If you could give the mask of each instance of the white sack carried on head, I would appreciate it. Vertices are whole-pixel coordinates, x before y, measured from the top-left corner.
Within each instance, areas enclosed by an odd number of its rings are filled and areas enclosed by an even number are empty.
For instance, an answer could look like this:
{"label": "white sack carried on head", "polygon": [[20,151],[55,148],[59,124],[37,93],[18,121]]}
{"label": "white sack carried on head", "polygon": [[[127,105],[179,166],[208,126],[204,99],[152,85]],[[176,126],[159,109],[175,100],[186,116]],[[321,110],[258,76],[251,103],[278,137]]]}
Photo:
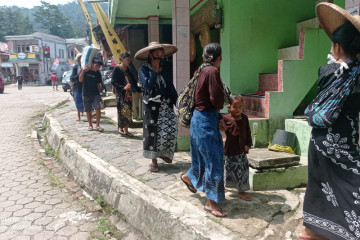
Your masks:
{"label": "white sack carried on head", "polygon": [[81,60],[81,67],[83,68],[87,65],[89,67],[91,67],[92,61],[95,56],[100,52],[100,49],[95,47],[92,45],[90,46],[86,46],[83,50]]}

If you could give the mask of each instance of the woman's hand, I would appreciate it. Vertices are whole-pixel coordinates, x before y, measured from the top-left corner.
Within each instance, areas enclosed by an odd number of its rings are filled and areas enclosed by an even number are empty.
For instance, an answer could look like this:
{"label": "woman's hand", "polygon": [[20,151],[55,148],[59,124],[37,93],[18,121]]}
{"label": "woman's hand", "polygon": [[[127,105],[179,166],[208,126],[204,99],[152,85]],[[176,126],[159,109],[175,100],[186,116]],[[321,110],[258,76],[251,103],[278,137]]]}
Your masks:
{"label": "woman's hand", "polygon": [[127,91],[131,89],[131,84],[129,83],[124,87],[125,88],[123,89]]}
{"label": "woman's hand", "polygon": [[220,130],[225,131],[229,128],[227,127],[224,120],[222,119],[220,119],[219,124],[219,126]]}
{"label": "woman's hand", "polygon": [[161,71],[160,60],[161,59],[154,59],[152,55],[150,55],[152,66],[152,67],[155,72],[159,72]]}

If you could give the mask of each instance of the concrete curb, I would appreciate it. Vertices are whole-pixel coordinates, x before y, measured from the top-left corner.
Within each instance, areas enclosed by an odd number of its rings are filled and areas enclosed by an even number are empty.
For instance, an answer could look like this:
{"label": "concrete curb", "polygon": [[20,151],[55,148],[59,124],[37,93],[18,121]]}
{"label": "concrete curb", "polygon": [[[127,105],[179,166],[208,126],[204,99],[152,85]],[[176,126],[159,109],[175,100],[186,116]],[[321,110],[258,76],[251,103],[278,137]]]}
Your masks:
{"label": "concrete curb", "polygon": [[114,167],[86,150],[73,140],[69,139],[63,134],[64,130],[58,121],[51,114],[46,113],[43,120],[47,123],[46,134],[48,142],[54,150],[58,150],[63,166],[75,178],[76,182],[83,184],[94,194],[100,195],[113,207],[123,214],[126,218],[128,222],[138,229],[147,237],[151,239],[219,239],[225,240],[230,239],[238,240],[243,238],[207,217],[205,212],[185,201],[177,201],[160,192],[154,190],[122,171]]}

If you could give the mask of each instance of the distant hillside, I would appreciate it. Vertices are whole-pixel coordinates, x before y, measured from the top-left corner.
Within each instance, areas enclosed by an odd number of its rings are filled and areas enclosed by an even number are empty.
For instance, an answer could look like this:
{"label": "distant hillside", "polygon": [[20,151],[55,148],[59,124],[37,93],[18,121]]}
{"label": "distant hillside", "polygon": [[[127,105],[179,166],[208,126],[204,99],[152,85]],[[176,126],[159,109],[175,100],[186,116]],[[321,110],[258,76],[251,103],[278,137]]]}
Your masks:
{"label": "distant hillside", "polygon": [[[67,17],[68,17],[74,29],[73,38],[81,37],[85,37],[88,29],[86,21],[84,15],[78,1],[74,1],[66,4],[59,4],[57,5],[62,13]],[[40,7],[35,7],[31,9],[25,8],[20,8],[12,5],[11,10],[20,10],[24,15],[29,17],[30,21],[33,26],[34,31],[42,31],[39,24],[35,22],[35,19],[33,15]],[[84,2],[84,3],[91,19],[93,27],[96,26],[97,22],[95,14],[92,7],[90,3]],[[99,3],[105,12],[109,11],[108,10],[108,3]]]}

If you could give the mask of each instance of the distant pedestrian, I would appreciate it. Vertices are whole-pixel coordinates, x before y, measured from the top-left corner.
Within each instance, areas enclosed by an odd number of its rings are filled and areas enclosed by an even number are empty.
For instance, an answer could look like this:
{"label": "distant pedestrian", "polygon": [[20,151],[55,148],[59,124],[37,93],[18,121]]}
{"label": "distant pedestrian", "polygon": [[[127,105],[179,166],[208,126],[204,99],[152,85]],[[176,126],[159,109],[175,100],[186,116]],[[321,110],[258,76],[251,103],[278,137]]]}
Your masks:
{"label": "distant pedestrian", "polygon": [[127,52],[121,53],[120,59],[121,63],[114,68],[111,79],[111,83],[115,88],[116,97],[117,101],[118,121],[118,131],[121,135],[134,136],[128,130],[129,124],[132,123],[132,92],[140,92],[141,90],[137,85],[135,78],[132,73],[129,71],[128,67],[131,62],[131,55]]}
{"label": "distant pedestrian", "polygon": [[225,200],[224,175],[224,170],[223,157],[224,151],[222,137],[219,128],[219,110],[223,108],[225,100],[224,87],[220,77],[219,69],[222,58],[221,48],[219,44],[215,43],[209,43],[204,47],[203,56],[204,63],[199,68],[195,74],[200,73],[195,91],[195,107],[191,121],[190,132],[191,154],[191,167],[186,174],[181,174],[181,179],[186,185],[190,191],[194,193],[198,190],[205,192],[207,200],[204,209],[216,217],[226,217],[228,213],[223,211],[217,203]]}
{"label": "distant pedestrian", "polygon": [[70,77],[70,81],[72,82],[73,95],[75,103],[77,110],[77,116],[76,121],[80,121],[81,117],[81,115],[83,115],[84,108],[83,99],[82,93],[83,83],[79,81],[79,77],[81,72],[81,58],[82,54],[80,53],[76,55],[75,60],[75,64],[74,64],[72,69],[72,73]]}
{"label": "distant pedestrian", "polygon": [[161,158],[167,163],[171,163],[174,155],[177,138],[177,118],[173,108],[176,102],[178,96],[175,88],[173,84],[173,80],[172,76],[164,66],[164,58],[170,56],[178,50],[174,45],[168,44],[161,44],[157,42],[151,42],[148,47],[143,48],[136,53],[135,58],[141,60],[149,61],[141,67],[139,71],[139,78],[143,93],[144,112],[143,129],[144,138],[143,145],[143,156],[152,160],[149,169],[152,172],[159,172],[157,158]]}
{"label": "distant pedestrian", "polygon": [[249,164],[247,156],[252,145],[251,132],[248,117],[242,113],[242,108],[244,103],[242,97],[239,95],[235,95],[230,97],[230,104],[229,111],[230,113],[223,116],[220,122],[220,129],[224,130],[226,134],[226,140],[224,149],[225,161],[225,187],[233,187],[237,189],[239,198],[247,201],[251,201],[252,197],[244,191],[250,190],[249,179]]}
{"label": "distant pedestrian", "polygon": [[18,76],[17,77],[18,90],[22,90],[23,80],[24,80],[22,76],[20,75]]}
{"label": "distant pedestrian", "polygon": [[100,71],[99,71],[102,65],[102,60],[97,58],[93,58],[91,68],[85,66],[82,70],[79,77],[79,82],[83,82],[83,90],[82,95],[83,93],[84,111],[86,112],[88,123],[89,123],[88,130],[91,131],[93,130],[92,117],[92,110],[95,109],[96,113],[96,130],[102,132],[104,129],[100,127],[100,121],[101,115],[100,104],[102,101],[101,95],[102,85],[102,77]]}
{"label": "distant pedestrian", "polygon": [[53,90],[54,91],[55,91],[55,87],[56,87],[56,91],[58,91],[57,77],[56,77],[55,73],[51,73],[53,74],[50,76],[52,84]]}

